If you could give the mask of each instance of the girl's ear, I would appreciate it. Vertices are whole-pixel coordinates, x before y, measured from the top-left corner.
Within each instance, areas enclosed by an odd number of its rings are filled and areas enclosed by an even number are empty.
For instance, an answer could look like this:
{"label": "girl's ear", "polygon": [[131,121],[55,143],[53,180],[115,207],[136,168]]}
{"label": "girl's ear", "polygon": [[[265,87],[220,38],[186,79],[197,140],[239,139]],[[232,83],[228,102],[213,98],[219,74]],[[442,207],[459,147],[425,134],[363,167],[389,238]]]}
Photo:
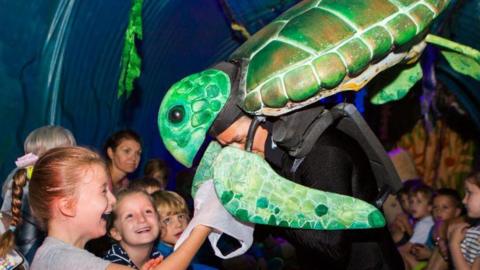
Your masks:
{"label": "girl's ear", "polygon": [[60,199],[59,198],[57,206],[59,208],[58,209],[62,215],[69,217],[73,217],[76,215],[77,205],[76,201],[77,202],[74,198],[70,197],[64,197]]}
{"label": "girl's ear", "polygon": [[115,240],[119,242],[122,240],[122,237],[119,231],[113,226],[110,230],[109,232],[109,236]]}

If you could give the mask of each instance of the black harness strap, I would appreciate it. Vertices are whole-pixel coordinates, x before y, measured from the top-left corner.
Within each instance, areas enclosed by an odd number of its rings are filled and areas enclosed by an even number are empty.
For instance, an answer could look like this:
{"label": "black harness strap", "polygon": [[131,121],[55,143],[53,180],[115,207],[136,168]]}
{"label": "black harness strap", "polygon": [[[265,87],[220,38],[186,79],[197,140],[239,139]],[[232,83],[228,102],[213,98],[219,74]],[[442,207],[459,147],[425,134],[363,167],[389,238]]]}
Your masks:
{"label": "black harness strap", "polygon": [[316,108],[310,108],[300,112],[296,112],[290,115],[283,116],[274,124],[272,138],[274,142],[283,148],[288,150],[289,155],[295,158],[294,166],[290,169],[293,173],[298,169],[304,158],[311,150],[318,139],[325,130],[332,125],[337,129],[357,141],[360,146],[367,156],[379,189],[379,194],[375,202],[376,206],[380,208],[390,193],[396,192],[402,187],[402,183],[394,167],[383,146],[353,104],[341,103],[329,110]]}

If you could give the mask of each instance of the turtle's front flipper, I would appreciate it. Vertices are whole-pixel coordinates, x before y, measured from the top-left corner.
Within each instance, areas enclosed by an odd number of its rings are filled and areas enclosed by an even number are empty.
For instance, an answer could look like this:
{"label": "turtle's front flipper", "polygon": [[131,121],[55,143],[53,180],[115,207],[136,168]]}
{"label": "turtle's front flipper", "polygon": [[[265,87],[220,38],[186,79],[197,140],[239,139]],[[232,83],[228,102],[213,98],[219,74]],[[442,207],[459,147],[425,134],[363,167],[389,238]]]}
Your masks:
{"label": "turtle's front flipper", "polygon": [[213,163],[219,154],[222,149],[221,145],[215,141],[211,141],[204,153],[200,162],[197,168],[192,184],[192,196],[194,199],[198,190],[203,183],[209,180],[213,180]]}
{"label": "turtle's front flipper", "polygon": [[218,155],[213,164],[215,187],[220,200],[226,209],[240,220],[256,223],[295,228],[326,230],[375,228],[385,226],[384,216],[374,206],[355,198],[305,187],[283,178],[276,174],[270,167],[267,162],[257,155],[232,147],[225,147]]}

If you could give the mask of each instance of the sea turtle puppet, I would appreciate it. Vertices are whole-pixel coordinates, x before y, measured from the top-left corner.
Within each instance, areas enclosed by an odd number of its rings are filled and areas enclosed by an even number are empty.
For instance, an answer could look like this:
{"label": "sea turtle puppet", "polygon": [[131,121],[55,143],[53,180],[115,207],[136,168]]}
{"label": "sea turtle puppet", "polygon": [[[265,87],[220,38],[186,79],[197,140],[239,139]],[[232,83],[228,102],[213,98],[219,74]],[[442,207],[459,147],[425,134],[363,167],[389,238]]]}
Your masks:
{"label": "sea turtle puppet", "polygon": [[[300,2],[255,34],[233,53],[228,61],[234,67],[234,71],[221,68],[221,64],[202,72],[191,75],[174,84],[167,92],[160,106],[158,121],[161,137],[168,151],[180,162],[186,166],[191,166],[194,158],[203,142],[208,131],[222,113],[230,107],[238,107],[254,117],[280,117],[341,91],[359,90],[379,73],[397,64],[416,62],[425,47],[429,25],[448,6],[449,0],[313,0]],[[194,187],[207,175],[215,180],[217,192],[227,210],[241,220],[264,224],[301,228],[328,229],[368,228],[384,226],[383,216],[375,207],[354,198],[313,189],[296,184],[277,175],[258,157],[250,153],[233,149],[210,146],[203,160]]]}

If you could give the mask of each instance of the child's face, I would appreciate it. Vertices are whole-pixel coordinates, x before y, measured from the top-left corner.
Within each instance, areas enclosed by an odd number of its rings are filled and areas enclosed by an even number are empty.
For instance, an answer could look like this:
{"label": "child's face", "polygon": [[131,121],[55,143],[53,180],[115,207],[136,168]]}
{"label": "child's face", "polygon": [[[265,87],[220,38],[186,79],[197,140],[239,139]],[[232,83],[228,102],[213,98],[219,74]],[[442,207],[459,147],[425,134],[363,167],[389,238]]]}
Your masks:
{"label": "child's face", "polygon": [[404,193],[400,193],[398,198],[400,205],[402,209],[406,214],[410,214],[410,210],[409,199],[408,194]]}
{"label": "child's face", "polygon": [[175,245],[178,240],[188,224],[188,215],[185,213],[179,213],[177,214],[171,214],[161,217],[162,228],[161,233],[161,240],[166,243],[170,245]]}
{"label": "child's face", "polygon": [[460,209],[458,208],[457,207],[455,202],[451,197],[443,195],[438,195],[434,198],[433,203],[433,208],[432,213],[434,218],[436,222],[449,220],[450,219],[456,217],[460,215]]}
{"label": "child's face", "polygon": [[467,180],[465,183],[465,196],[463,200],[463,202],[467,210],[467,213],[469,217],[474,218],[480,218],[480,188],[476,185]]}
{"label": "child's face", "polygon": [[409,202],[411,215],[416,219],[420,219],[429,215],[431,215],[432,206],[429,203],[427,199],[424,194],[420,193],[416,193],[409,196]]}
{"label": "child's face", "polygon": [[106,234],[106,216],[111,213],[114,204],[116,200],[108,187],[110,180],[104,167],[97,165],[86,167],[83,178],[76,191],[77,197],[76,204],[76,213],[75,217],[79,230],[87,240],[97,238]]}
{"label": "child's face", "polygon": [[165,173],[162,171],[156,171],[152,176],[152,178],[154,178],[158,180],[161,184],[162,186],[161,190],[165,190],[166,187],[162,185],[167,182],[167,181]]}
{"label": "child's face", "polygon": [[126,196],[117,204],[115,210],[116,218],[114,222],[114,226],[110,232],[111,236],[125,246],[126,245],[132,247],[152,244],[158,238],[159,228],[158,216],[154,207],[150,199],[144,193],[134,193]]}

